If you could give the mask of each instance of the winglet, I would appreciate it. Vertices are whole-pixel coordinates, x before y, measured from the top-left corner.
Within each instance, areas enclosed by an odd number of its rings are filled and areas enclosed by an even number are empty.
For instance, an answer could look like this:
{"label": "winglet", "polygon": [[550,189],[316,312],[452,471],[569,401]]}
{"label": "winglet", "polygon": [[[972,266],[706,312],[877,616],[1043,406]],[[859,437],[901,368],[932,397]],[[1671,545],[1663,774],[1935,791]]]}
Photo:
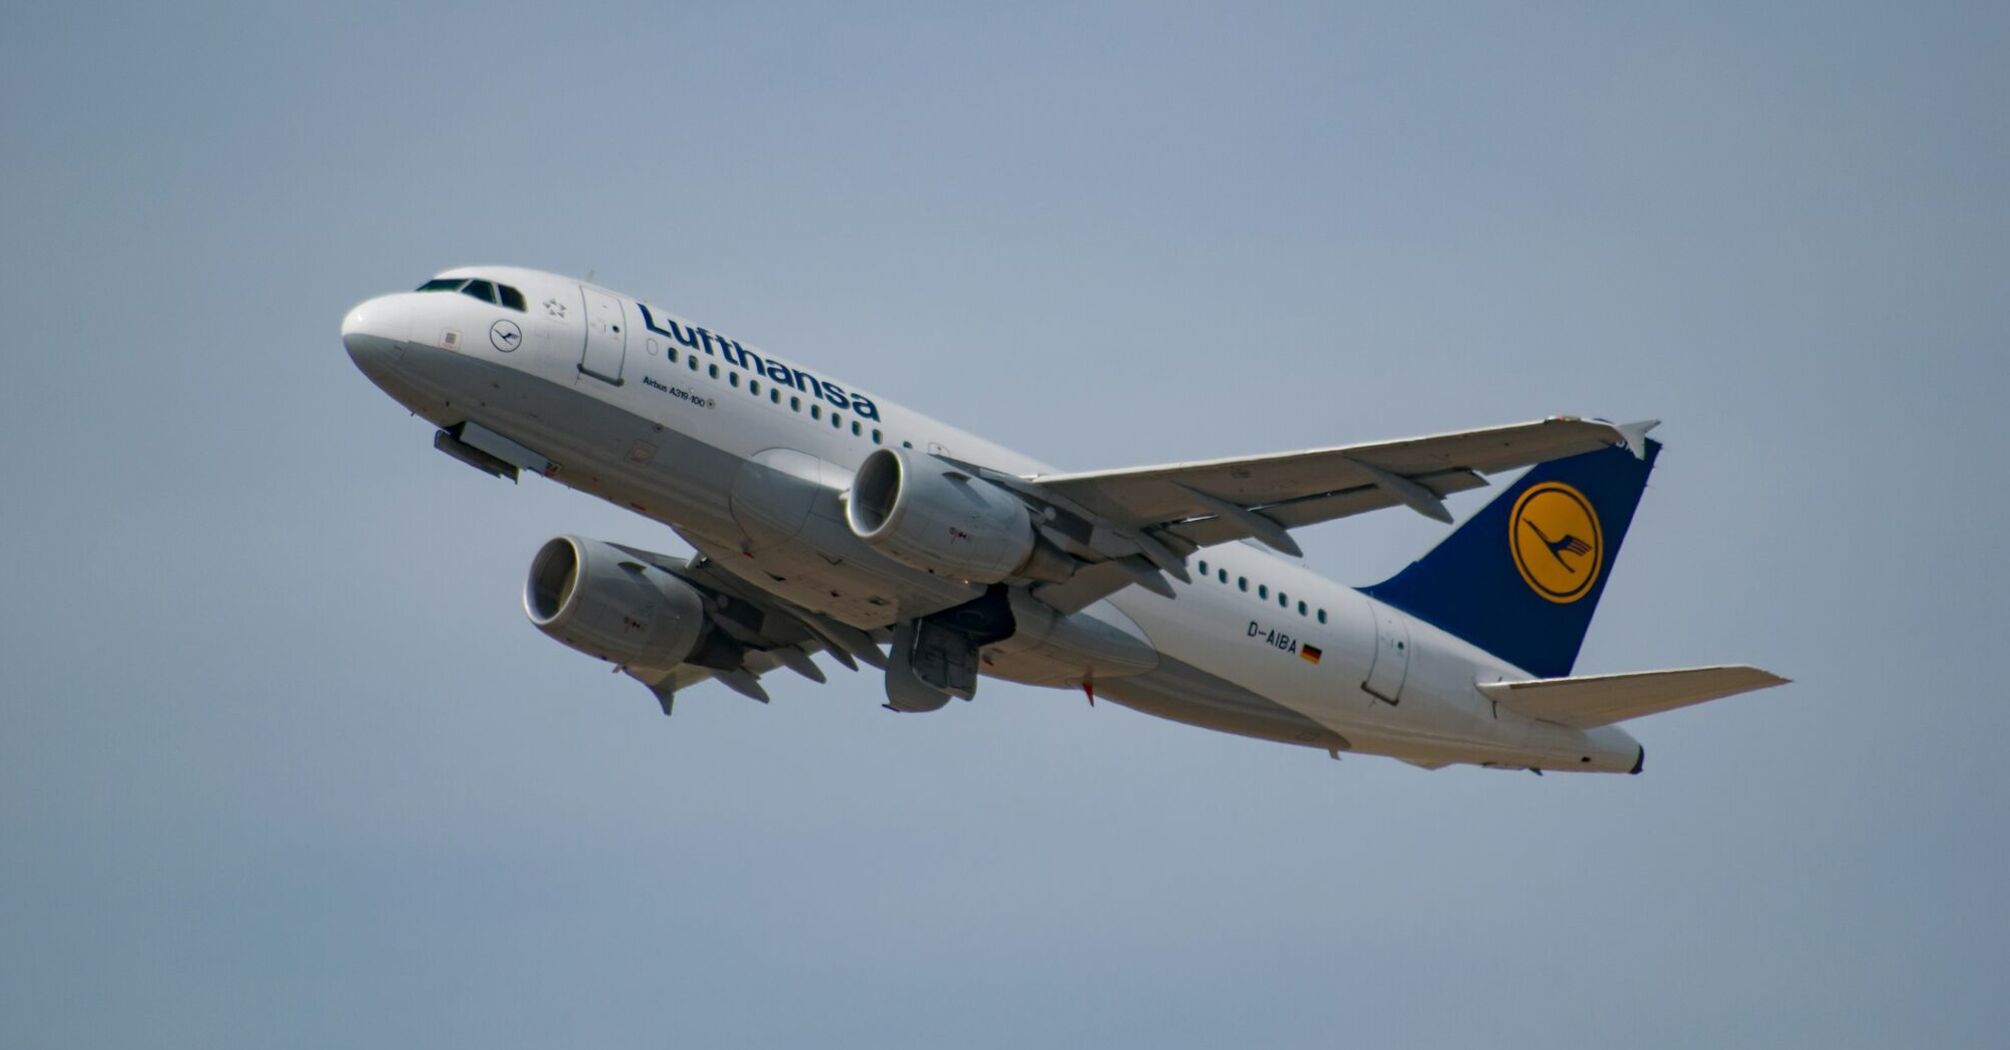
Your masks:
{"label": "winglet", "polygon": [[1608,424],[1623,437],[1624,446],[1637,458],[1645,460],[1647,454],[1646,435],[1661,424],[1661,420],[1645,420],[1626,424]]}

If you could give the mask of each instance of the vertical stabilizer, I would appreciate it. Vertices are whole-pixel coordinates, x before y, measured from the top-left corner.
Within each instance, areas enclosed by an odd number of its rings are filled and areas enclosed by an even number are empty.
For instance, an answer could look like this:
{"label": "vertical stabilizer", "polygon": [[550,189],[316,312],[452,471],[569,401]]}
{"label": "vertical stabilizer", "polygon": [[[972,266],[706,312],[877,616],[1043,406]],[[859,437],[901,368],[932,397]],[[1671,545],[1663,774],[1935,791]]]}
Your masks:
{"label": "vertical stabilizer", "polygon": [[1662,445],[1644,437],[1632,443],[1645,454],[1619,446],[1537,465],[1428,553],[1390,579],[1362,590],[1368,595],[1453,634],[1541,678],[1568,676]]}

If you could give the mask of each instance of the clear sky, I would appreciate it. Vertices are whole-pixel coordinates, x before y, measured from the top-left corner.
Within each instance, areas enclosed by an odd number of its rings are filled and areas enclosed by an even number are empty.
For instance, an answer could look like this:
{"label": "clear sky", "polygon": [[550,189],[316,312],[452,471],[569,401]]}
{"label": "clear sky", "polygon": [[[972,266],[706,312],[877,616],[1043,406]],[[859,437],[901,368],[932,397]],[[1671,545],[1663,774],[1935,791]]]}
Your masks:
{"label": "clear sky", "polygon": [[[2010,701],[2004,695],[2010,271],[2010,20],[2002,4],[1393,5],[1387,9],[1158,5],[466,5],[453,8],[11,4],[0,38],[0,309],[8,335],[0,442],[0,1044],[23,1047],[1365,1045],[2002,1046],[2010,969]],[[429,433],[353,370],[336,337],[348,305],[475,261],[584,274],[1061,465],[1081,469],[1335,444],[1569,413],[1663,420],[1667,447],[1578,665],[1586,673],[1745,660],[1796,678],[1794,686],[1638,722],[1651,761],[1640,778],[1423,770],[1210,734],[1061,694],[997,684],[935,716],[889,715],[872,676],[777,682],[767,708],[714,688],[663,719],[642,689],[537,634],[516,605],[521,574],[540,541],[563,530],[681,552],[661,527],[544,482],[496,483],[428,449]],[[1442,527],[1398,510],[1307,531],[1308,561],[1340,580],[1374,582],[1437,540]]]}

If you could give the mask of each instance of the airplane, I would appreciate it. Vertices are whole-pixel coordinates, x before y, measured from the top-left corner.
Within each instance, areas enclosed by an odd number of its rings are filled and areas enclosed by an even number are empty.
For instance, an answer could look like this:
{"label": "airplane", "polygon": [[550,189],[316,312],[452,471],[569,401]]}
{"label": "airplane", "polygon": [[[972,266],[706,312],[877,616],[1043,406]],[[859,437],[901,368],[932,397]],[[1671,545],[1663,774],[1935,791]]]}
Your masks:
{"label": "airplane", "polygon": [[[665,524],[697,552],[688,558],[567,534],[549,540],[531,558],[522,606],[539,631],[642,682],[667,716],[677,695],[708,680],[765,704],[764,676],[783,668],[818,683],[828,679],[813,653],[855,671],[864,663],[882,674],[887,709],[918,714],[974,697],[981,677],[1067,690],[1211,730],[1342,753],[1382,754],[1429,770],[1459,764],[1509,770],[1641,773],[1645,750],[1619,722],[1787,682],[1744,664],[1586,676],[1570,673],[1662,444],[1646,435],[1656,422],[1622,424],[1570,416],[1421,437],[1256,456],[1090,471],[1059,470],[646,302],[583,281],[528,269],[483,265],[446,270],[411,291],[366,300],[342,318],[341,339],[354,364],[381,390],[435,427],[435,448],[501,479],[534,473]],[[1526,472],[1422,557],[1383,582],[1354,589],[1306,568],[1291,529],[1394,506],[1453,524],[1444,497],[1488,485],[1487,475]]]}

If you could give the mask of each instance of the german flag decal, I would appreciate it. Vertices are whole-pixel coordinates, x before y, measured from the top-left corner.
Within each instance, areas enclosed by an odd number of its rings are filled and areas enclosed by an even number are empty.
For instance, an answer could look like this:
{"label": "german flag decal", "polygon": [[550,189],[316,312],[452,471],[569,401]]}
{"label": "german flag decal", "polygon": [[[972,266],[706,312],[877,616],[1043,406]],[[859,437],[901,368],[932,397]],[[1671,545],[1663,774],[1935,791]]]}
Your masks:
{"label": "german flag decal", "polygon": [[1300,657],[1310,664],[1318,664],[1323,654],[1321,648],[1308,644],[1300,644]]}

